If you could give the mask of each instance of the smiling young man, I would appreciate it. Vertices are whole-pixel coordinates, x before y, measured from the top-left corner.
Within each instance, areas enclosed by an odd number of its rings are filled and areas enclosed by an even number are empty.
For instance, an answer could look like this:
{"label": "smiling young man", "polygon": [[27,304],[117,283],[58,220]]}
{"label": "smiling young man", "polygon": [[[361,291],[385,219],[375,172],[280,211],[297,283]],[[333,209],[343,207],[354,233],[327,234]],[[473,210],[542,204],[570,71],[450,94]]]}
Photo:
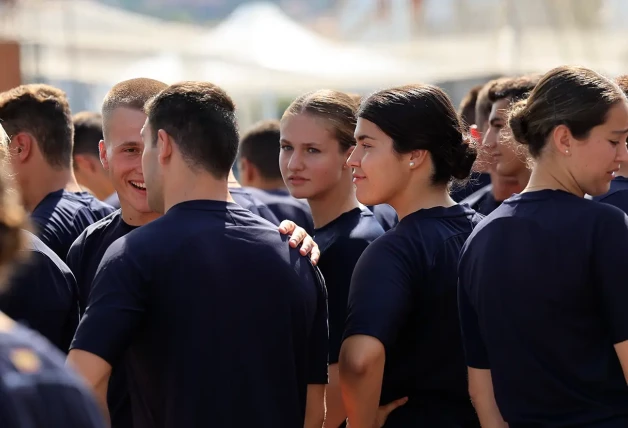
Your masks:
{"label": "smiling young man", "polygon": [[150,209],[165,215],[115,241],[108,249],[97,272],[87,308],[70,351],[69,361],[93,388],[104,410],[111,366],[124,358],[129,373],[135,427],[228,426],[302,426],[308,417],[322,424],[324,385],[306,386],[311,383],[325,383],[327,376],[327,322],[325,288],[309,261],[289,246],[274,226],[232,202],[228,188],[228,176],[237,152],[238,139],[233,102],[223,90],[209,83],[185,82],[165,88],[147,107],[148,118],[143,131],[144,151],[142,162]]}

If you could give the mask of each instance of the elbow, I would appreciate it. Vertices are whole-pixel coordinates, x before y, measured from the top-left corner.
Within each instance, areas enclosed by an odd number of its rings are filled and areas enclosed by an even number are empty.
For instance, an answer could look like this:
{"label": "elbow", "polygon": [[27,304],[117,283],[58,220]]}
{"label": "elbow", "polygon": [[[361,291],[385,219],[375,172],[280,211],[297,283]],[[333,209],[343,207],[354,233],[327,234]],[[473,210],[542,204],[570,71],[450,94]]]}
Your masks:
{"label": "elbow", "polygon": [[349,349],[342,347],[339,359],[339,370],[341,374],[352,376],[365,376],[370,370],[376,366],[379,358],[375,355],[361,352],[355,352],[355,350]]}

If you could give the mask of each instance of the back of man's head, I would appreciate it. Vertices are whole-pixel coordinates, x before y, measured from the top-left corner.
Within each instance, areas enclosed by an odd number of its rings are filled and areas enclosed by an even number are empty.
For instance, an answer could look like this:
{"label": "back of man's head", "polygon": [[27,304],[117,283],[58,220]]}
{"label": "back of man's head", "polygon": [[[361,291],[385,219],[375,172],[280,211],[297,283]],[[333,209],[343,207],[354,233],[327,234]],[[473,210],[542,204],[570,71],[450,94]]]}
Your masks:
{"label": "back of man's head", "polygon": [[237,155],[239,138],[234,103],[228,94],[218,86],[207,82],[195,82],[189,81],[171,85],[146,104],[146,112],[154,145],[158,139],[158,130],[163,130],[174,140],[187,164],[194,169],[200,168],[210,173],[217,179],[227,178]]}
{"label": "back of man's head", "polygon": [[476,113],[475,115],[476,103],[478,98],[478,94],[483,87],[485,85],[483,84],[472,87],[462,100],[459,106],[459,110],[458,112],[466,131],[468,131],[470,126],[476,124]]}
{"label": "back of man's head", "polygon": [[73,155],[90,155],[98,158],[99,154],[98,143],[103,139],[102,118],[100,113],[86,111],[77,113],[73,116],[74,130],[74,138]]}
{"label": "back of man's head", "polygon": [[102,109],[103,131],[106,139],[107,133],[108,121],[113,111],[119,108],[126,108],[143,112],[147,102],[169,86],[164,83],[153,79],[145,78],[135,78],[118,83],[112,87],[103,100]]}
{"label": "back of man's head", "polygon": [[71,112],[66,94],[61,90],[51,86],[42,84],[22,85],[0,94],[0,120],[10,138],[22,132],[31,134],[36,141],[44,159],[50,166],[56,169],[67,169],[71,167],[73,146],[73,124]]}
{"label": "back of man's head", "polygon": [[266,120],[254,124],[245,134],[240,141],[239,154],[239,159],[245,159],[257,168],[262,178],[266,180],[281,180],[282,176],[279,166],[279,156],[280,148],[279,144],[280,136],[279,120]]}

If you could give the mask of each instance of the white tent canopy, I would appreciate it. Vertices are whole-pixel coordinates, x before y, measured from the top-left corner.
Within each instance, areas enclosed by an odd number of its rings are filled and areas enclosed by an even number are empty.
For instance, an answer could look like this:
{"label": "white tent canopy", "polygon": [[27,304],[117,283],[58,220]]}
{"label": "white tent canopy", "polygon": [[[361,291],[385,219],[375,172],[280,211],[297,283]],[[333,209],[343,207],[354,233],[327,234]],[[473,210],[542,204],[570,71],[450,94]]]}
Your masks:
{"label": "white tent canopy", "polygon": [[374,87],[435,78],[429,65],[407,60],[363,47],[353,46],[327,39],[303,27],[284,14],[278,6],[270,3],[254,3],[244,5],[234,11],[232,15],[200,39],[196,47],[205,54],[235,61],[247,62],[271,70],[300,74],[302,78],[301,82],[304,87],[319,87],[327,85],[345,88]]}

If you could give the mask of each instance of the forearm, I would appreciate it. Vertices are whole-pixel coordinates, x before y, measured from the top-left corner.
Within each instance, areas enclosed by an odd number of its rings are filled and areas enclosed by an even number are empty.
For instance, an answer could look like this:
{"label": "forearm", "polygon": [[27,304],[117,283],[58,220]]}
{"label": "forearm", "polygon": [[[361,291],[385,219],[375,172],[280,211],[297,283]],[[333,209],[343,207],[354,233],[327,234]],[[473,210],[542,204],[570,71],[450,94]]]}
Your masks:
{"label": "forearm", "polygon": [[371,368],[362,373],[353,373],[345,371],[341,373],[341,392],[344,405],[351,428],[372,428],[377,426],[377,414],[381,392],[382,376],[377,374],[375,368]]}
{"label": "forearm", "polygon": [[475,397],[477,398],[472,398],[473,404],[481,424],[482,428],[508,428],[508,424],[503,419],[493,397]]}

